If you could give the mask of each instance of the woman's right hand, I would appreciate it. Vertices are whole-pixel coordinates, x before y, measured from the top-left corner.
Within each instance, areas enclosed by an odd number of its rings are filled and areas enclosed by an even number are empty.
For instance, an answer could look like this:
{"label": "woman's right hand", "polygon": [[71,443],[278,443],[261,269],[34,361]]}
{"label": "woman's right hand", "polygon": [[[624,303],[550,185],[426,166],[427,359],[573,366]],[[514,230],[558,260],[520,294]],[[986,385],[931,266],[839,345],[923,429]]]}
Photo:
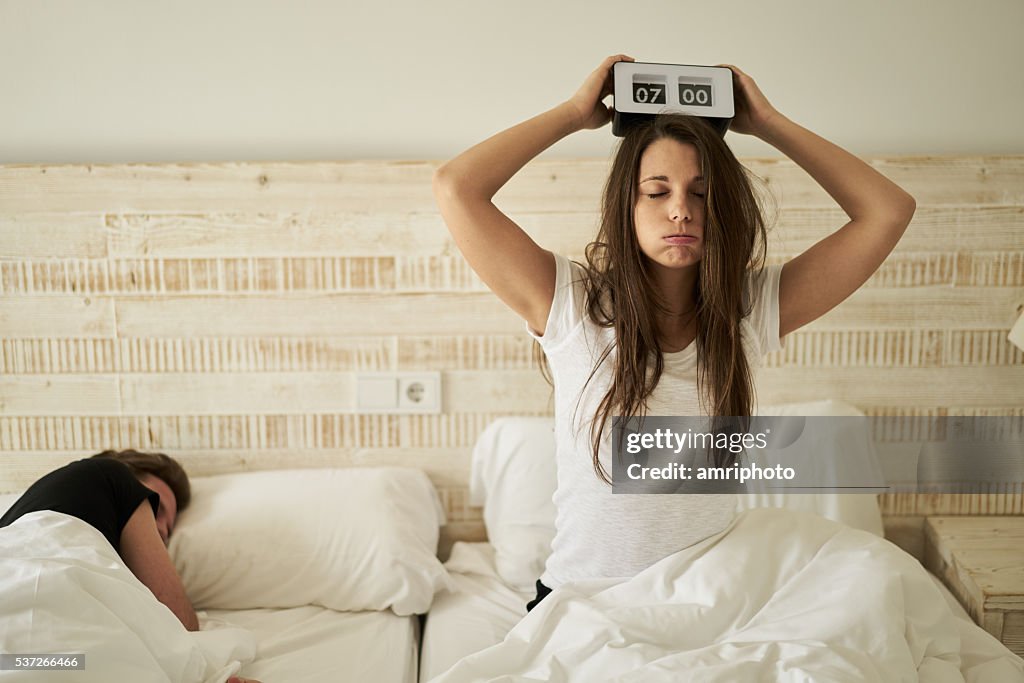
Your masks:
{"label": "woman's right hand", "polygon": [[612,107],[604,104],[603,99],[613,92],[612,68],[615,63],[621,61],[633,62],[635,58],[620,54],[607,57],[586,79],[581,87],[568,101],[574,108],[578,116],[578,129],[596,129],[606,124],[612,118]]}

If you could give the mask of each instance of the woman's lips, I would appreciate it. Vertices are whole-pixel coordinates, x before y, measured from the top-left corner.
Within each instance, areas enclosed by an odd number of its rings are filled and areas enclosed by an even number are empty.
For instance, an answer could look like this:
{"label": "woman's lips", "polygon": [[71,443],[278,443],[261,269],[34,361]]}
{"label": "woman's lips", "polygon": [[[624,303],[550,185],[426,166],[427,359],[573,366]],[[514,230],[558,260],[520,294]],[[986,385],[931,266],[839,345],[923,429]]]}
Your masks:
{"label": "woman's lips", "polygon": [[670,244],[677,245],[689,244],[697,241],[697,238],[693,236],[683,235],[673,235],[662,238]]}

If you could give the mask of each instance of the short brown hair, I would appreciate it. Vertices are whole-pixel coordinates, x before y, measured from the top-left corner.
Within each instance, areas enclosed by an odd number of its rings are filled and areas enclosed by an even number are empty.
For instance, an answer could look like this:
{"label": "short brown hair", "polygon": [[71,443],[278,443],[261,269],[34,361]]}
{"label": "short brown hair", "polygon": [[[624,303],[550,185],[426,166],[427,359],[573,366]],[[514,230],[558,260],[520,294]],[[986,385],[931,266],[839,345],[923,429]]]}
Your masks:
{"label": "short brown hair", "polygon": [[190,484],[187,474],[179,463],[172,458],[162,453],[148,453],[131,450],[113,451],[112,449],[90,456],[94,458],[108,458],[120,461],[129,467],[136,477],[146,474],[152,474],[165,482],[175,495],[177,506],[179,512],[187,507],[191,498]]}

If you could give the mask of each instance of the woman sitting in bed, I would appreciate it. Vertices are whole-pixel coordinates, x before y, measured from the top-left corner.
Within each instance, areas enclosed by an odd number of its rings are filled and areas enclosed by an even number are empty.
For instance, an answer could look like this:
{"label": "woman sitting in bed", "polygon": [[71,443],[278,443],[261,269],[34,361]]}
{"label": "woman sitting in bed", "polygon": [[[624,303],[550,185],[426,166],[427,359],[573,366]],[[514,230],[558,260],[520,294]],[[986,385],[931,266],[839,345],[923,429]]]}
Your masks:
{"label": "woman sitting in bed", "polygon": [[596,240],[586,247],[586,265],[545,250],[491,202],[496,192],[532,158],[572,132],[604,126],[613,114],[603,100],[612,93],[612,65],[633,58],[617,54],[606,59],[568,101],[474,146],[438,169],[433,183],[440,211],[461,251],[478,276],[522,319],[543,350],[555,388],[557,490],[553,498],[557,514],[552,550],[529,609],[562,583],[582,579],[631,577],[669,555],[722,531],[731,523],[736,503],[731,495],[612,495],[612,420],[646,416],[754,416],[756,373],[764,354],[781,349],[784,336],[825,314],[861,287],[897,244],[917,206],[910,195],[862,161],[778,113],[749,76],[731,66],[737,105],[731,130],[767,141],[805,169],[846,210],[850,222],[787,263],[765,266],[766,223],[747,173],[718,132],[702,118],[671,113],[632,125],[618,147],[605,188],[601,225]]}
{"label": "woman sitting in bed", "polygon": [[172,563],[166,547],[179,511],[187,507],[191,496],[188,478],[181,465],[167,455],[126,450],[103,452],[86,459],[78,460],[47,474],[33,484],[0,519],[0,528],[7,526],[26,514],[48,509],[79,518],[100,531],[136,577],[152,591],[156,598],[170,609],[189,631],[198,630],[197,617]]}

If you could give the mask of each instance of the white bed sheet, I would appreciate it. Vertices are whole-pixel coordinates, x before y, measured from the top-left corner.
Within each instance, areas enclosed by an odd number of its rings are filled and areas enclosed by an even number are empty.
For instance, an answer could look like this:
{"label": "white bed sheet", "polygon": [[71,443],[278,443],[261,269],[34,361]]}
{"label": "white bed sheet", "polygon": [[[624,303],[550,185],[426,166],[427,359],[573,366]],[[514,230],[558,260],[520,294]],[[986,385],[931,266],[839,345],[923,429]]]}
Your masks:
{"label": "white bed sheet", "polygon": [[[457,587],[457,592],[444,592],[437,595],[425,622],[420,659],[420,681],[425,683],[448,670],[451,666],[464,657],[501,642],[509,631],[526,615],[525,604],[535,597],[535,592],[518,591],[503,582],[495,569],[495,549],[488,543],[472,543],[458,542],[453,547],[450,559],[446,565]],[[955,615],[962,644],[962,670],[966,671],[973,663],[990,660],[1004,655],[1009,651],[995,638],[976,625],[953,595],[936,576],[929,574]]]}
{"label": "white bed sheet", "polygon": [[427,681],[442,673],[463,657],[501,642],[514,625],[526,614],[526,603],[535,598],[535,593],[518,591],[506,584],[496,572],[494,547],[489,543],[455,542],[446,566],[457,588],[457,592],[442,592],[436,595],[425,621],[420,660],[420,681]]}
{"label": "white bed sheet", "polygon": [[[379,681],[415,683],[418,670],[419,616],[399,617],[390,611],[372,612],[340,612],[316,606],[305,606],[287,609],[211,610],[199,614],[203,630],[229,626],[240,627],[252,633],[257,643],[256,659],[242,668],[240,675],[259,680],[263,683],[334,683],[338,681]],[[20,493],[0,494],[0,516],[20,497]]]}
{"label": "white bed sheet", "polygon": [[335,683],[339,681],[383,681],[401,683],[414,683],[417,679],[419,620],[416,616],[400,617],[389,611],[371,612],[341,612],[314,606],[305,606],[288,609],[208,610],[201,615],[202,626],[229,625],[243,628],[254,634],[257,642],[256,659],[242,668],[240,675],[257,679],[264,683]]}

